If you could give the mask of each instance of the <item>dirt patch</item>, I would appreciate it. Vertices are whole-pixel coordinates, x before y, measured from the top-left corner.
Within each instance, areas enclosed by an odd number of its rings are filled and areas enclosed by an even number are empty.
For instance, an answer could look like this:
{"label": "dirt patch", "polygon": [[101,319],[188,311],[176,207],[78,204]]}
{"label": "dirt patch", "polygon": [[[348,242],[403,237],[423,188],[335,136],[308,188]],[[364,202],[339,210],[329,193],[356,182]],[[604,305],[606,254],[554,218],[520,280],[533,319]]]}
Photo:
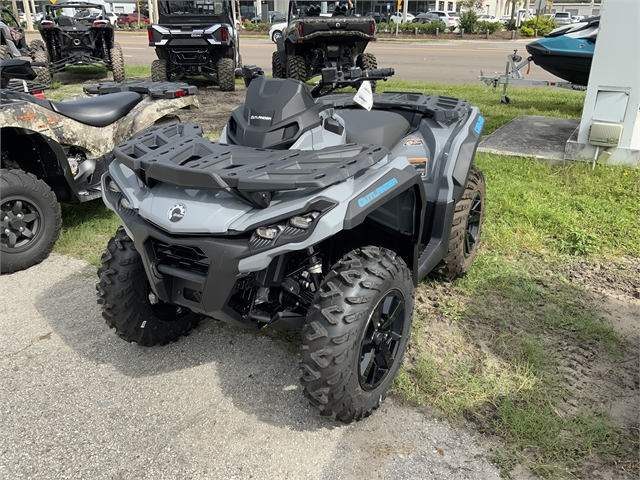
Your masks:
{"label": "dirt patch", "polygon": [[603,410],[609,414],[616,424],[637,436],[639,431],[638,406],[640,402],[639,368],[640,358],[638,347],[640,343],[640,259],[626,258],[616,264],[589,263],[580,261],[566,267],[566,276],[570,282],[581,286],[584,290],[583,301],[599,313],[600,320],[609,324],[624,338],[619,354],[611,356],[604,354],[591,345],[559,345],[558,352],[562,366],[561,370],[566,376],[569,389],[575,397],[571,400],[565,400],[558,406],[562,412],[574,413],[581,409],[594,411]]}
{"label": "dirt patch", "polygon": [[190,81],[191,84],[198,87],[198,97],[200,104],[200,109],[185,112],[180,114],[181,121],[201,125],[204,133],[219,132],[226,125],[230,115],[233,110],[245,101],[246,90],[244,86],[236,85],[236,90],[233,92],[221,92],[219,87],[211,85],[211,83],[195,81]]}

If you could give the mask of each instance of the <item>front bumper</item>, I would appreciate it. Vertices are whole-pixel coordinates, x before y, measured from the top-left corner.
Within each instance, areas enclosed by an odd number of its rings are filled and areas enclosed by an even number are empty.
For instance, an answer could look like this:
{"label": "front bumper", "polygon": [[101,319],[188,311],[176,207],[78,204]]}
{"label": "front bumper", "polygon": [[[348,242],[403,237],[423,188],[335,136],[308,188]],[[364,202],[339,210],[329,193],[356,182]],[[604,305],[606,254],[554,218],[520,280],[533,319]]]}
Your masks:
{"label": "front bumper", "polygon": [[[249,239],[246,235],[224,236],[170,235],[147,221],[133,210],[124,208],[120,205],[123,195],[106,189],[103,191],[103,198],[108,207],[117,213],[141,256],[147,277],[156,295],[163,301],[186,307],[195,312],[244,328],[257,328],[257,324],[241,314],[245,296],[249,294],[253,276],[239,273],[239,260],[250,255]],[[105,187],[105,180],[103,176],[103,190]]]}

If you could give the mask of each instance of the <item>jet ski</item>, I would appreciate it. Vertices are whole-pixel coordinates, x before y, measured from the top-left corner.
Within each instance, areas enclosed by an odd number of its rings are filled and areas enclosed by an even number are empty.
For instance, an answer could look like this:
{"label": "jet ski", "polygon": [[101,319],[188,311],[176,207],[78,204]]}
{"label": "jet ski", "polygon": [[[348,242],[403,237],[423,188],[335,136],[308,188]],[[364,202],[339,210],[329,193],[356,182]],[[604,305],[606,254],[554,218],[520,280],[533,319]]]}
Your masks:
{"label": "jet ski", "polygon": [[578,23],[561,27],[554,30],[545,37],[525,46],[531,56],[535,64],[552,74],[574,84],[587,86],[599,27],[600,16],[590,18]]}

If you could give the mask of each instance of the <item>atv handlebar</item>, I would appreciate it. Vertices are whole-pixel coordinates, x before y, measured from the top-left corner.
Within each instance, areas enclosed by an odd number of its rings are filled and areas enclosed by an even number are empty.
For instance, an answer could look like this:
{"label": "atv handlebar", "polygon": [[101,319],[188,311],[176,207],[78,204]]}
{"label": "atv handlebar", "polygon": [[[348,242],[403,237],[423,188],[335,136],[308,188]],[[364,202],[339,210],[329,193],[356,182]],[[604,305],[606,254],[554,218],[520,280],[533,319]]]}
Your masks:
{"label": "atv handlebar", "polygon": [[[369,81],[380,80],[385,81],[389,77],[395,74],[394,68],[371,69],[363,70],[358,67],[353,67],[346,71],[339,70],[336,66],[322,69],[321,74],[321,79],[309,90],[314,97],[324,96],[336,89],[351,86],[359,83],[363,81]],[[242,70],[245,86],[248,86],[254,78],[264,76],[264,72],[260,67],[253,65],[244,65]]]}
{"label": "atv handlebar", "polygon": [[314,97],[318,97],[326,95],[336,89],[351,86],[366,80],[370,81],[375,80],[380,80],[385,81],[388,77],[393,76],[395,72],[393,68],[373,69],[363,70],[358,67],[353,67],[347,71],[342,71],[335,67],[331,67],[322,69],[321,78],[312,89],[311,92]]}

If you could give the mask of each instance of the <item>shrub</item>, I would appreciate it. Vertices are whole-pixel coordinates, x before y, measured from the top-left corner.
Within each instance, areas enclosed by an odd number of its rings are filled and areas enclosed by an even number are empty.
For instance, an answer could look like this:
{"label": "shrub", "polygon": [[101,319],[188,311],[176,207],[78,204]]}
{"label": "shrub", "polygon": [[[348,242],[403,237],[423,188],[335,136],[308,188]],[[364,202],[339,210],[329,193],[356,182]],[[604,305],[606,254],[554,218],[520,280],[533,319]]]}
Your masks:
{"label": "shrub", "polygon": [[430,34],[435,35],[437,29],[439,29],[439,33],[443,33],[446,27],[444,22],[439,21],[429,22],[430,23],[421,24],[419,28],[419,32],[425,34]]}
{"label": "shrub", "polygon": [[416,30],[415,29],[420,27],[421,23],[417,22],[408,22],[399,25],[399,29],[401,32],[408,33],[412,33]]}
{"label": "shrub", "polygon": [[470,10],[461,13],[459,17],[459,28],[464,29],[464,31],[468,33],[472,33],[475,31],[478,21],[478,17],[475,11]]}
{"label": "shrub", "polygon": [[516,20],[514,19],[515,20],[510,20],[506,23],[505,28],[508,31],[514,30],[517,28],[516,25]]}
{"label": "shrub", "polygon": [[129,28],[132,29],[137,29],[138,27],[138,26],[137,22],[133,21],[135,22],[130,22],[129,24]]}
{"label": "shrub", "polygon": [[255,31],[256,29],[256,24],[253,23],[249,21],[245,21],[244,24],[245,29],[248,31]]}
{"label": "shrub", "polygon": [[526,36],[534,36],[534,29],[526,26],[521,26],[520,31],[520,33]]}
{"label": "shrub", "polygon": [[491,34],[496,32],[502,30],[502,24],[498,22],[478,21],[476,27],[475,33],[482,34],[489,30],[490,35]]}
{"label": "shrub", "polygon": [[557,28],[557,24],[555,20],[556,19],[544,17],[537,18],[533,17],[521,23],[521,27],[525,27],[529,28],[533,30],[538,29],[538,36],[544,36],[550,33],[553,29]]}
{"label": "shrub", "polygon": [[379,32],[383,32],[388,28],[388,24],[386,22],[382,22],[378,24],[377,25],[377,31]]}

